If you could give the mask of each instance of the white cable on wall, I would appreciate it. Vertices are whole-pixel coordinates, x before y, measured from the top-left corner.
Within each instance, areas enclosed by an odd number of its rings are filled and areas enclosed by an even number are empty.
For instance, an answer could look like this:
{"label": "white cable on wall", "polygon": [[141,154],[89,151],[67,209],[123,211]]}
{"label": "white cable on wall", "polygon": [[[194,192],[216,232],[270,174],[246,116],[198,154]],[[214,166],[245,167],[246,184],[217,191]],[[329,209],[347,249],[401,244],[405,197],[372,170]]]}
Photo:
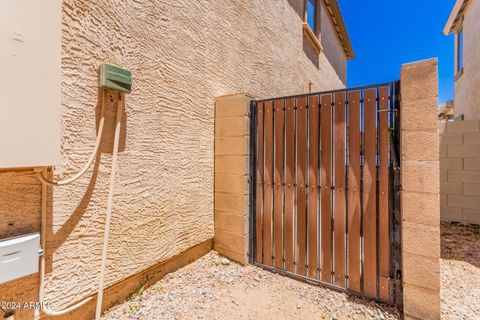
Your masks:
{"label": "white cable on wall", "polygon": [[96,306],[96,314],[95,319],[99,320],[101,316],[102,308],[104,286],[109,240],[109,235],[111,222],[115,181],[116,170],[118,163],[118,152],[120,139],[121,123],[124,101],[124,97],[119,93],[119,102],[117,110],[116,124],[115,131],[113,152],[112,159],[110,178],[109,190],[107,203],[106,220],[105,224],[103,244],[101,265],[99,282]]}
{"label": "white cable on wall", "polygon": [[37,178],[44,184],[52,186],[60,186],[69,184],[79,179],[89,168],[93,162],[98,152],[98,151],[102,137],[104,127],[105,117],[105,102],[106,90],[102,90],[102,97],[101,118],[99,124],[98,132],[95,145],[93,152],[82,170],[72,177],[62,181],[50,181],[45,177],[43,172],[37,172]]}
{"label": "white cable on wall", "polygon": [[[104,231],[102,255],[101,267],[99,281],[97,297],[96,314],[96,320],[100,319],[101,313],[106,267],[106,263],[108,251],[108,245],[111,222],[113,203],[113,196],[116,170],[118,162],[118,152],[120,139],[121,123],[124,101],[124,97],[119,93],[119,103],[117,107],[117,112],[111,170],[109,190],[106,215],[106,222]],[[42,234],[41,241],[43,250],[46,250],[46,236],[47,226],[46,222],[47,206],[47,185],[51,185],[52,182],[42,180],[43,176],[46,172],[46,168],[44,171],[37,174],[37,175],[43,183],[42,186],[42,206],[41,210],[42,214],[41,221]],[[72,311],[93,300],[93,296],[91,296],[69,307],[62,310],[52,310],[44,306],[42,312],[50,316],[57,316],[64,315]],[[40,302],[44,302],[44,293],[45,265],[45,254],[41,257],[40,276],[40,287],[39,298]],[[103,98],[102,111],[101,127],[99,127],[99,132],[100,140],[97,136],[97,142],[95,147],[95,151],[91,158],[94,159],[99,146],[103,129],[104,113],[104,106],[105,102]],[[79,178],[78,174],[74,177],[61,183],[66,184],[74,181]],[[55,186],[62,185],[57,183]],[[104,91],[104,96],[107,94]]]}
{"label": "white cable on wall", "polygon": [[[47,184],[43,183],[42,186],[42,190],[41,227],[42,231],[41,236],[41,244],[43,249],[46,250],[46,239],[47,225],[46,221],[47,209]],[[43,304],[42,312],[50,316],[60,316],[68,313],[80,307],[88,302],[93,299],[93,297],[89,297],[69,307],[62,310],[52,310],[46,307],[46,304]],[[39,302],[44,302],[44,290],[45,268],[45,253],[41,256],[40,271],[39,298]],[[46,173],[47,169],[44,169],[45,174]]]}

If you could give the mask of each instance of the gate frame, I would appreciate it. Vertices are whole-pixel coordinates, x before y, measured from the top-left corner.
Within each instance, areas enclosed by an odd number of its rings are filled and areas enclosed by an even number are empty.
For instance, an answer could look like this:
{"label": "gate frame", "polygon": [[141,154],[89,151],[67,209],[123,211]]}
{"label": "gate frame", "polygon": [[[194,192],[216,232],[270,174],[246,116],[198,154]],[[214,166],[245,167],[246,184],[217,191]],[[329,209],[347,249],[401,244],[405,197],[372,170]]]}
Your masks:
{"label": "gate frame", "polygon": [[[396,306],[399,310],[403,309],[402,275],[401,220],[400,195],[401,188],[400,181],[400,106],[401,102],[400,89],[400,79],[396,81],[372,85],[340,89],[263,99],[251,100],[249,108],[250,121],[249,172],[249,222],[248,257],[249,263],[279,274],[288,276],[315,285],[319,285],[345,293]],[[392,132],[390,143],[390,153],[392,163],[389,167],[390,184],[388,201],[389,211],[389,233],[390,251],[389,264],[390,274],[389,278],[390,292],[390,301],[383,300],[366,296],[363,292],[357,292],[329,283],[314,279],[295,273],[269,266],[255,261],[256,251],[256,204],[257,182],[256,174],[257,150],[256,146],[257,140],[257,116],[256,107],[258,102],[271,101],[282,99],[325,95],[345,92],[347,97],[350,91],[363,91],[367,89],[377,89],[381,87],[389,87],[389,120],[395,127],[389,128]]]}

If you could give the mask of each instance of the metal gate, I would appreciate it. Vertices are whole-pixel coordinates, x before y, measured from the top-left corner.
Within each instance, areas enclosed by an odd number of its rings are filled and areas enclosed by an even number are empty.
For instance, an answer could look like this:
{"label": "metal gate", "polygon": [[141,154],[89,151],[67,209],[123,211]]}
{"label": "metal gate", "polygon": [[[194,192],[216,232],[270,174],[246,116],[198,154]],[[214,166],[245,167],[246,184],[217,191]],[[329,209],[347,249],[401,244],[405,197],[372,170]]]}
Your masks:
{"label": "metal gate", "polygon": [[251,157],[250,258],[253,263],[273,271],[402,307],[400,258],[399,161],[399,81],[380,85],[252,101]]}

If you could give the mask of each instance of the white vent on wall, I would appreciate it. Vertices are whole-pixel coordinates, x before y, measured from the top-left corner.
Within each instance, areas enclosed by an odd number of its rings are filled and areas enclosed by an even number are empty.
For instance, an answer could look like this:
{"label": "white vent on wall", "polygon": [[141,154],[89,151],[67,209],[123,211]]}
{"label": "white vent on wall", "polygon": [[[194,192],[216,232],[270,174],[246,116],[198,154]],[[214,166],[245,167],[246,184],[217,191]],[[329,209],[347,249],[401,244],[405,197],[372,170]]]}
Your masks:
{"label": "white vent on wall", "polygon": [[40,238],[39,233],[32,234],[0,240],[0,284],[16,279],[38,272],[39,260],[39,251],[40,247],[39,240]]}
{"label": "white vent on wall", "polygon": [[50,166],[59,163],[60,145],[61,66],[61,0],[40,1],[36,0],[0,0],[0,7],[0,169],[13,168]]}

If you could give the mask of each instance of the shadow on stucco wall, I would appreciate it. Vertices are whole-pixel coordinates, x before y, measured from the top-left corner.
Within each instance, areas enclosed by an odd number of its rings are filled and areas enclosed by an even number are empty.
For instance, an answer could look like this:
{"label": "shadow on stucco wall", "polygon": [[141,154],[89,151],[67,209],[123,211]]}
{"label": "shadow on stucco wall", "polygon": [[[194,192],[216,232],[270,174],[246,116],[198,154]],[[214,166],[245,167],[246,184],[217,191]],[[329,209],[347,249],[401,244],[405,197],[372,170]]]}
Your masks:
{"label": "shadow on stucco wall", "polygon": [[303,50],[306,56],[315,66],[315,67],[319,69],[319,55],[308,41],[304,35],[303,38]]}
{"label": "shadow on stucco wall", "polygon": [[[97,182],[98,178],[100,165],[103,154],[112,154],[113,150],[117,111],[122,112],[119,152],[124,151],[126,147],[127,125],[127,118],[125,110],[125,104],[119,102],[120,99],[125,99],[125,95],[116,91],[106,90],[98,88],[97,103],[95,110],[97,135],[98,132],[102,109],[102,100],[105,104],[105,119],[102,139],[93,166],[90,170],[90,179],[83,195],[78,204],[66,221],[65,220],[56,232],[53,231],[54,198],[53,191],[53,187],[47,187],[47,221],[46,250],[45,254],[46,268],[47,273],[52,272],[53,255],[56,250],[62,246],[69,236],[75,229],[87,210],[92,200]],[[53,176],[51,170],[49,170],[49,179],[52,180]],[[109,162],[111,158],[103,160]]]}
{"label": "shadow on stucco wall", "polygon": [[[86,211],[92,198],[97,180],[101,154],[99,153],[95,159],[89,183],[80,201],[74,211],[55,233],[53,231],[53,206],[54,202],[53,195],[53,187],[47,187],[47,207],[46,222],[47,228],[45,257],[46,273],[50,273],[52,271],[53,253],[65,242],[68,237],[74,230],[80,220]],[[49,175],[51,179],[51,174],[49,174]]]}
{"label": "shadow on stucco wall", "polygon": [[[314,64],[316,68],[320,69],[319,62],[319,53],[314,50],[304,35],[303,37],[303,50],[307,58]],[[297,14],[299,17],[301,21],[296,27],[301,28],[303,23],[305,8],[304,10],[304,1],[302,0],[288,0],[288,2],[292,8]],[[324,9],[323,6],[322,9]]]}
{"label": "shadow on stucco wall", "polygon": [[[111,154],[113,151],[114,136],[116,123],[116,117],[118,108],[121,108],[122,116],[119,151],[120,152],[124,151],[126,147],[127,127],[127,115],[125,109],[125,103],[123,104],[118,100],[122,99],[126,99],[126,95],[117,91],[111,90],[105,90],[101,88],[98,88],[98,99],[95,111],[96,117],[96,123],[97,135],[98,133],[98,129],[101,117],[102,101],[105,101],[105,119],[104,130],[102,139],[99,150],[99,154],[103,153],[107,153]],[[103,97],[104,93],[106,97]]]}
{"label": "shadow on stucco wall", "polygon": [[290,5],[299,16],[303,21],[304,11],[304,0],[288,0],[288,2]]}

